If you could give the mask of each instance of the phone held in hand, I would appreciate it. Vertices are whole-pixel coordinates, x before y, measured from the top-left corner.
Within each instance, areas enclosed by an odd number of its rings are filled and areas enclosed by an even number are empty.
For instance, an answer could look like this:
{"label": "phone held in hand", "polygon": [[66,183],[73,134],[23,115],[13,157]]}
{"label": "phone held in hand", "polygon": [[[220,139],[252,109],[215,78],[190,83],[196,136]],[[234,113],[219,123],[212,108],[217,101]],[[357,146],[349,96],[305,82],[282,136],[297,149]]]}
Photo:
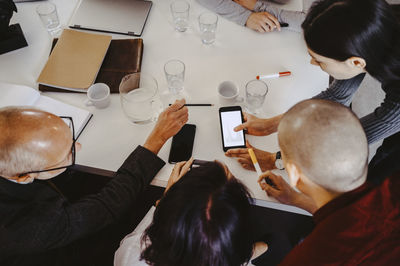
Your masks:
{"label": "phone held in hand", "polygon": [[229,149],[238,148],[246,148],[245,134],[243,130],[236,132],[235,133],[234,128],[244,122],[242,111],[240,106],[229,106],[227,107],[221,107],[219,110],[220,125],[221,129],[223,149],[225,152]]}
{"label": "phone held in hand", "polygon": [[186,161],[190,159],[192,155],[194,141],[196,129],[196,125],[190,124],[185,124],[177,134],[173,137],[170,151],[169,156],[168,162],[172,164],[177,162]]}

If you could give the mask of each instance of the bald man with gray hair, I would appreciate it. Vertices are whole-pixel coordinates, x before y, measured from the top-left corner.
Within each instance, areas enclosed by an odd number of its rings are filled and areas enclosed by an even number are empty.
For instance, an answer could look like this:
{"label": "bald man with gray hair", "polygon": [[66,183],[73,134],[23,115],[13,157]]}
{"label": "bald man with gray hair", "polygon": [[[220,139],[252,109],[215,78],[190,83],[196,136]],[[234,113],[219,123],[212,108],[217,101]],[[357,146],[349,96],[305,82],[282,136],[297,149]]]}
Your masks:
{"label": "bald man with gray hair", "polygon": [[331,101],[314,99],[300,102],[285,113],[278,127],[278,138],[283,162],[292,186],[297,187],[298,191],[294,190],[283,178],[269,171],[260,176],[259,182],[262,189],[283,203],[298,206],[313,213],[316,226],[309,236],[292,250],[283,261],[281,265],[336,265],[341,264],[357,265],[370,262],[376,265],[394,264],[400,255],[399,241],[400,235],[400,204],[397,196],[400,188],[399,176],[388,178],[379,188],[366,182],[367,173],[368,143],[362,125],[354,113],[343,105]]}
{"label": "bald man with gray hair", "polygon": [[[156,155],[168,139],[177,133],[188,120],[188,110],[183,99],[176,102],[159,115],[158,120],[143,146],[138,146],[128,157],[110,181],[96,193],[72,201],[49,179],[69,178],[70,168],[75,162],[75,155],[82,146],[74,139],[72,118],[61,118],[38,109],[9,107],[0,109],[0,259],[0,265],[98,265],[98,258],[102,258],[101,265],[112,265],[114,252],[123,236],[133,228],[127,228],[127,232],[120,232],[121,220],[127,217],[130,212],[135,212],[134,205],[139,195],[148,185],[165,163]],[[89,244],[74,246],[82,239],[89,239],[104,229],[113,229],[122,235],[99,238]],[[98,186],[97,180],[93,180],[93,186]],[[116,247],[110,250],[102,247]],[[82,262],[84,258],[91,261]],[[95,256],[89,255],[99,253]]]}

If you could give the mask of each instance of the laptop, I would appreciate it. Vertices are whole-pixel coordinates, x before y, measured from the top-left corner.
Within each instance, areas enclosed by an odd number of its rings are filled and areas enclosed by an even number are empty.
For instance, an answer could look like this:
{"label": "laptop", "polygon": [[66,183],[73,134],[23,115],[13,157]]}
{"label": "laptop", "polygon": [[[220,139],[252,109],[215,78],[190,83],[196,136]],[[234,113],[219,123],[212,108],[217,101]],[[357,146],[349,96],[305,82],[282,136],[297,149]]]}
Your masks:
{"label": "laptop", "polygon": [[14,3],[29,2],[43,1],[45,0],[13,0]]}
{"label": "laptop", "polygon": [[80,5],[76,10],[70,21],[69,26],[71,28],[96,31],[134,36],[141,36],[149,13],[152,5],[152,1],[140,0],[82,0]]}

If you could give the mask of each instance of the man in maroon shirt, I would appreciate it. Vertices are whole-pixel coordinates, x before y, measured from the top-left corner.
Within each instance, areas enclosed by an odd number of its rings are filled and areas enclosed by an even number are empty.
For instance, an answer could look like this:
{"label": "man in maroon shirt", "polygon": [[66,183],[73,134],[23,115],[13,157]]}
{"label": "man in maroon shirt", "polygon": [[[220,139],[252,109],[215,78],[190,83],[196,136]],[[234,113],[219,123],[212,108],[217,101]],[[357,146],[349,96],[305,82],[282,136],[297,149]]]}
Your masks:
{"label": "man in maroon shirt", "polygon": [[[346,107],[337,103],[323,100],[307,100],[295,105],[283,117],[278,128],[278,137],[283,161],[289,177],[290,183],[298,188],[300,192],[296,191],[279,176],[267,172],[258,180],[263,190],[283,203],[295,205],[314,213],[315,229],[285,257],[281,265],[391,265],[398,264],[400,260],[400,174],[386,179],[378,188],[366,183],[368,151],[367,139],[358,118]],[[267,177],[271,180],[267,183],[261,181]]]}

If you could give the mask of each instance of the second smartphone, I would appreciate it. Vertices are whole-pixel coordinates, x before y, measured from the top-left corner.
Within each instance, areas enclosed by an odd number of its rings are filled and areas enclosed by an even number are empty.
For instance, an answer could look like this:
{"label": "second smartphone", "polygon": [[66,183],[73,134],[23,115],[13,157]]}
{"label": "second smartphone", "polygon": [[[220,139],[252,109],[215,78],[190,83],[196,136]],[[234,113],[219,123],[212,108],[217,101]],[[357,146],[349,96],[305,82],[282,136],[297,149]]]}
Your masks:
{"label": "second smartphone", "polygon": [[192,152],[194,141],[196,129],[196,125],[190,124],[185,124],[177,134],[173,137],[168,162],[171,163],[175,163],[189,160],[192,155]]}
{"label": "second smartphone", "polygon": [[244,122],[242,111],[240,106],[230,106],[228,107],[221,107],[219,110],[220,125],[221,129],[223,149],[225,152],[229,149],[238,148],[246,148],[245,134],[243,130],[236,132],[233,129]]}

